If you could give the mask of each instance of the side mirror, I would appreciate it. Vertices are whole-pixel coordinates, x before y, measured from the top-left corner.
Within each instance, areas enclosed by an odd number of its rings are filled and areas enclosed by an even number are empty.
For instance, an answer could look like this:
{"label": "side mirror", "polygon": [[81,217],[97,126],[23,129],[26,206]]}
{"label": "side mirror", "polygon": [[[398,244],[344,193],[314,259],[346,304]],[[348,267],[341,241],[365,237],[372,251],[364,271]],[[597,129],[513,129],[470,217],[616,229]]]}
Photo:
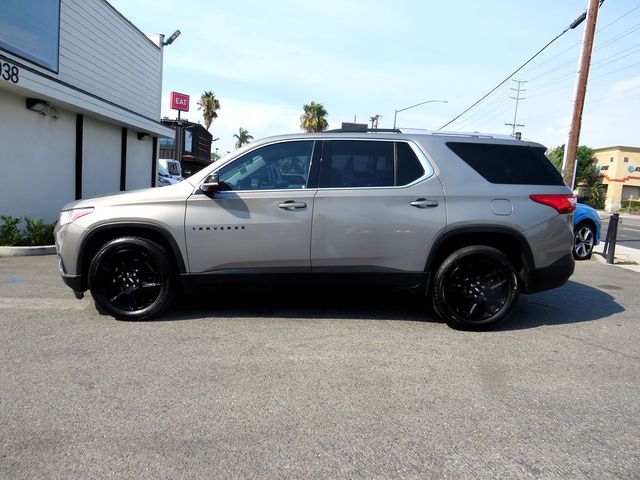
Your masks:
{"label": "side mirror", "polygon": [[201,190],[204,192],[215,192],[221,189],[220,188],[218,173],[217,172],[210,175],[206,178],[204,182],[201,186]]}

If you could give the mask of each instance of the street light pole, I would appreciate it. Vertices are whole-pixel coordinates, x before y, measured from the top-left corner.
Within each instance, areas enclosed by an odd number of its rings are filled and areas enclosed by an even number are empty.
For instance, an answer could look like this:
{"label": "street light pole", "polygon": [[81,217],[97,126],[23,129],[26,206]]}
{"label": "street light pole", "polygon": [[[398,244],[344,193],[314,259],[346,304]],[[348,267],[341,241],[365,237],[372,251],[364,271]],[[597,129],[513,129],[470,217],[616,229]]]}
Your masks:
{"label": "street light pole", "polygon": [[448,101],[444,100],[428,100],[411,106],[400,109],[395,110],[394,117],[393,129],[396,129],[396,125],[397,113],[416,107],[429,103],[448,103]]}

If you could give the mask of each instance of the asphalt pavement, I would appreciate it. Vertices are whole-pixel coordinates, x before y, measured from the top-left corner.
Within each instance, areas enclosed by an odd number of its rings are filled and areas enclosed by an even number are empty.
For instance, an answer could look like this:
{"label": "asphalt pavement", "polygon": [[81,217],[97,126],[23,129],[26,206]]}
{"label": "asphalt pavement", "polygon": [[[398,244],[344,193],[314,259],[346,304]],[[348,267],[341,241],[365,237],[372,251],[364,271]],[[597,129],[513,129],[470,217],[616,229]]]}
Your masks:
{"label": "asphalt pavement", "polygon": [[498,331],[479,333],[453,331],[426,312],[420,299],[391,294],[315,291],[309,292],[218,291],[185,300],[156,322],[123,322],[97,314],[90,297],[77,301],[57,276],[55,257],[0,258],[0,479],[30,479],[369,478],[463,478],[636,479],[640,477],[640,288],[636,272],[592,261],[580,262],[570,282],[558,290],[522,297],[513,317]]}

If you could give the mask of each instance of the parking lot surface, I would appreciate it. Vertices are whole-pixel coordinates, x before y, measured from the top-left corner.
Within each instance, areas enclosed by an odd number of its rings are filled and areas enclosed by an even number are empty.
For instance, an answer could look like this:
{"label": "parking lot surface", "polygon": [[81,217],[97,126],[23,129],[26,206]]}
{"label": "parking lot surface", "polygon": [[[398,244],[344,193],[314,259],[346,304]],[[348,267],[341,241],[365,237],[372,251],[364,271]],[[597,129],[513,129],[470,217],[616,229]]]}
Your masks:
{"label": "parking lot surface", "polygon": [[420,301],[405,295],[318,290],[306,294],[238,289],[188,298],[156,322],[121,322],[97,313],[89,296],[79,302],[58,277],[55,257],[0,258],[0,479],[133,478],[137,479],[256,478],[639,478],[640,472],[640,289],[637,273],[593,261],[579,263],[569,284],[558,290],[522,297],[513,318],[498,331],[479,333],[453,331],[425,311]]}

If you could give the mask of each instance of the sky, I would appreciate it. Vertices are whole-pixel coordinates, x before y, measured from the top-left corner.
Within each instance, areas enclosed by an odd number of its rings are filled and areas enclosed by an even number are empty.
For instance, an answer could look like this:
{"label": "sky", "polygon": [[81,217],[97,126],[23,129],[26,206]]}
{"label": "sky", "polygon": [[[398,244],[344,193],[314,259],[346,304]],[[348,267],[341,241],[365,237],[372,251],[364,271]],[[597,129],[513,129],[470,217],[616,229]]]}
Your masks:
{"label": "sky", "polygon": [[[447,101],[429,103],[397,113],[397,126],[435,130],[445,125],[517,69],[587,9],[587,0],[540,0],[524,2],[509,0],[452,0],[447,2],[428,0],[323,0],[319,2],[246,0],[108,0],[112,5],[144,32],[170,34],[179,29],[183,34],[164,50],[162,115],[175,119],[177,112],[169,109],[169,92],[175,91],[191,95],[191,110],[182,117],[204,123],[195,103],[206,89],[214,92],[222,105],[209,131],[217,138],[212,148],[222,154],[235,149],[233,134],[242,126],[256,139],[277,134],[299,132],[303,105],[313,101],[322,103],[328,112],[329,128],[339,128],[342,122],[368,122],[371,116],[380,114],[379,128],[392,128],[395,111],[429,100]],[[517,122],[523,137],[553,147],[566,142],[572,108],[575,80],[585,23],[567,32],[489,97],[444,130],[511,134],[515,110],[516,80],[522,80]],[[594,148],[615,145],[640,146],[640,125],[636,119],[640,110],[640,0],[605,0],[599,11],[580,142]]]}

